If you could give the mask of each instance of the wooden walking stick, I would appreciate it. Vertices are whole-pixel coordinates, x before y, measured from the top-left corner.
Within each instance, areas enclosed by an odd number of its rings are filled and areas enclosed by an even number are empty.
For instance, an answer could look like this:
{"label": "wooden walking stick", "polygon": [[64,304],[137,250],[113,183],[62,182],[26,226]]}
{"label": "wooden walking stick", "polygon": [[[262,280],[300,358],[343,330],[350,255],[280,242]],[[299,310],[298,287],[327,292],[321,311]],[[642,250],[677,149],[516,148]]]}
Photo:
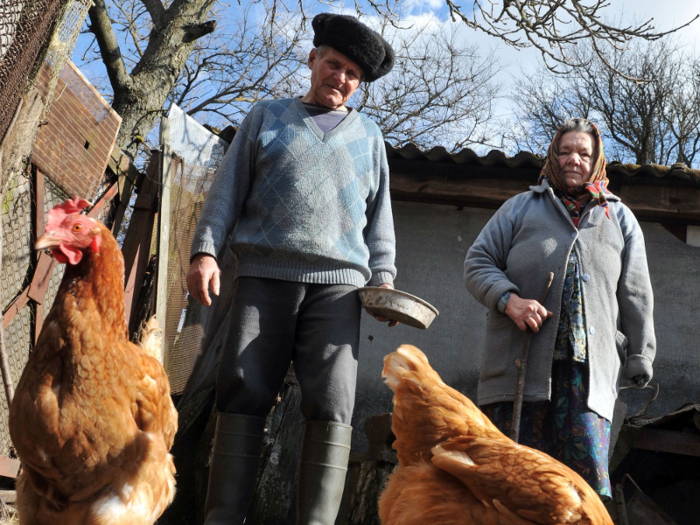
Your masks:
{"label": "wooden walking stick", "polygon": [[[516,366],[518,370],[516,389],[510,435],[511,439],[517,443],[519,440],[519,431],[521,416],[524,393],[525,379],[529,354],[529,349],[533,332],[528,328],[520,359],[516,359]],[[539,302],[543,306],[554,277],[554,273],[550,272]]]}

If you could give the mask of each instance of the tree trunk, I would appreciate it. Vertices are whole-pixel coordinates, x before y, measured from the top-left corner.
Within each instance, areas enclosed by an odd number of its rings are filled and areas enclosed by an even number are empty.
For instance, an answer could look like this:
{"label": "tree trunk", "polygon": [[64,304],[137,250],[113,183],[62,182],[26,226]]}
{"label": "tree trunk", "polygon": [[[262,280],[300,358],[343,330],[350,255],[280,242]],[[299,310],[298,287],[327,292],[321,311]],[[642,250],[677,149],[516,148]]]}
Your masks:
{"label": "tree trunk", "polygon": [[104,0],[96,0],[89,11],[91,29],[96,36],[114,93],[112,107],[122,118],[122,123],[117,139],[117,145],[132,158],[137,154],[139,145],[149,133],[159,117],[181,71],[187,61],[197,39],[213,31],[216,22],[206,20],[216,0],[175,0],[168,9],[164,10],[159,2],[149,5],[154,27],[147,47],[141,59],[131,73],[127,73],[116,38],[109,20],[109,16]]}

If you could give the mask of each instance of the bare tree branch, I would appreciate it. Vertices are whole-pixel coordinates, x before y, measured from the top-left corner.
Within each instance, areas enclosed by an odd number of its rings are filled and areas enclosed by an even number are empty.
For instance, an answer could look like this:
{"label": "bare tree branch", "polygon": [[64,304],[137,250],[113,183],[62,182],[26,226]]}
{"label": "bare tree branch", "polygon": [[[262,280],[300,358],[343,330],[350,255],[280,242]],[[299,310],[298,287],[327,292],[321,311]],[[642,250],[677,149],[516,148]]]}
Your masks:
{"label": "bare tree branch", "polygon": [[465,14],[464,9],[452,0],[445,0],[453,20],[460,20],[469,27],[495,37],[516,48],[533,47],[539,50],[549,69],[555,72],[562,72],[559,67],[584,67],[586,63],[579,62],[567,52],[567,46],[583,40],[590,42],[592,48],[605,65],[620,74],[606,56],[604,44],[611,45],[618,50],[632,41],[638,39],[653,41],[686,27],[697,19],[700,15],[681,25],[666,31],[656,31],[650,19],[641,23],[612,25],[605,22],[603,18],[604,11],[610,4],[605,0],[594,0],[587,5],[585,0],[505,0],[501,2],[473,0],[470,15]]}
{"label": "bare tree branch", "polygon": [[190,43],[203,37],[211,33],[215,30],[217,24],[215,20],[211,20],[200,24],[193,25],[189,25],[185,26],[185,34],[183,38],[183,42]]}
{"label": "bare tree branch", "polygon": [[111,24],[110,18],[104,0],[94,0],[93,5],[88,12],[91,24],[91,30],[95,36],[104,63],[111,83],[114,90],[121,89],[128,89],[131,83],[131,78],[127,71],[117,39]]}
{"label": "bare tree branch", "polygon": [[142,0],[143,4],[147,10],[150,16],[153,23],[155,29],[158,30],[161,25],[162,19],[165,13],[165,9],[163,5],[160,0]]}
{"label": "bare tree branch", "polygon": [[[519,136],[510,137],[514,143],[531,147],[535,150],[544,147],[550,142],[555,131],[565,119],[577,116],[591,118],[611,140],[605,147],[610,149],[609,157],[639,164],[670,164],[679,162],[692,167],[699,157],[700,133],[700,83],[697,73],[698,61],[681,52],[672,42],[661,41],[634,44],[624,50],[613,49],[605,50],[612,68],[602,60],[595,50],[578,48],[572,51],[577,60],[589,60],[589,68],[572,71],[566,75],[556,75],[542,69],[535,75],[527,76],[517,82],[514,98],[519,107]],[[649,82],[641,83],[627,78],[648,78]],[[624,71],[625,78],[615,74],[613,70]]]}

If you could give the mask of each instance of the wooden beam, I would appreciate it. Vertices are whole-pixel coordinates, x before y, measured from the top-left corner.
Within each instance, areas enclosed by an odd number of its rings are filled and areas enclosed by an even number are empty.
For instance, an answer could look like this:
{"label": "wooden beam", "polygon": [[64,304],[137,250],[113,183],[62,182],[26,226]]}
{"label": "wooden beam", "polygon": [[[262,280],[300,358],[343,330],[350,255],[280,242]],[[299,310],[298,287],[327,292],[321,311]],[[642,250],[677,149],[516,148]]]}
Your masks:
{"label": "wooden beam", "polygon": [[[525,191],[537,181],[539,170],[535,168],[512,168],[505,166],[490,167],[428,162],[408,161],[404,159],[393,159],[389,161],[391,173],[391,194],[393,200],[497,209],[509,198]],[[639,220],[657,222],[671,222],[700,225],[700,185],[689,181],[672,179],[660,180],[643,177],[637,178],[616,174],[610,178],[613,190],[635,214]]]}
{"label": "wooden beam", "polygon": [[133,188],[141,185],[141,179],[144,175],[135,168],[128,156],[124,155],[119,148],[115,146],[112,152],[108,163],[108,167],[117,177],[118,181],[119,201],[114,216],[112,227],[112,232],[115,237],[119,234],[125,212],[129,205]]}
{"label": "wooden beam", "polygon": [[[160,195],[158,211],[158,241],[157,245],[156,302],[155,312],[157,321],[164,334],[166,329],[167,295],[167,290],[170,236],[170,207],[172,160],[169,132],[169,118],[165,116],[160,119],[160,141],[162,149],[160,177]],[[165,347],[165,336],[162,340]],[[160,355],[165,358],[163,351]],[[164,362],[167,371],[168,366]]]}
{"label": "wooden beam", "polygon": [[153,227],[158,204],[157,196],[158,192],[159,152],[153,151],[146,174],[143,178],[134,207],[128,230],[127,230],[122,248],[125,264],[125,310],[131,331],[131,318],[136,306],[134,299],[144,279],[149,259]]}
{"label": "wooden beam", "polygon": [[45,252],[41,252],[39,256],[28,292],[28,297],[39,305],[43,305],[45,300],[45,295],[49,285],[54,269],[58,264],[56,260]]}
{"label": "wooden beam", "polygon": [[[36,167],[34,167],[35,223],[34,239],[35,241],[45,232],[45,181],[44,174]],[[34,278],[30,286],[29,295],[35,302],[34,307],[34,321],[32,325],[32,340],[36,343],[42,330],[45,314],[43,305],[46,291],[53,269],[53,265],[44,280],[47,286],[31,288],[34,283]],[[35,274],[49,269],[40,269],[40,264],[51,264],[43,252],[37,254],[37,250],[32,250],[35,258],[36,267]]]}
{"label": "wooden beam", "polygon": [[27,286],[12,302],[3,313],[3,328],[7,329],[14,318],[19,312],[25,306],[29,300],[29,286]]}
{"label": "wooden beam", "polygon": [[415,178],[399,174],[391,174],[391,195],[394,200],[486,208],[497,208],[510,198],[529,189],[530,183],[522,180],[500,181],[496,184],[492,180],[484,179],[452,180],[443,178],[437,179]]}
{"label": "wooden beam", "polygon": [[643,427],[633,444],[633,448],[638,449],[697,457],[700,457],[700,435],[676,431],[653,428]]}
{"label": "wooden beam", "polygon": [[[112,226],[112,232],[115,237],[119,234],[125,213],[129,205],[131,199],[132,191],[136,183],[131,177],[125,174],[121,174],[118,179],[119,199]],[[130,164],[129,168],[138,174],[139,178],[143,176],[142,174],[138,173],[134,167]]]}
{"label": "wooden beam", "polygon": [[118,182],[114,182],[108,189],[102,197],[93,205],[92,209],[88,212],[87,216],[91,217],[96,219],[103,210],[106,205],[118,194]]}

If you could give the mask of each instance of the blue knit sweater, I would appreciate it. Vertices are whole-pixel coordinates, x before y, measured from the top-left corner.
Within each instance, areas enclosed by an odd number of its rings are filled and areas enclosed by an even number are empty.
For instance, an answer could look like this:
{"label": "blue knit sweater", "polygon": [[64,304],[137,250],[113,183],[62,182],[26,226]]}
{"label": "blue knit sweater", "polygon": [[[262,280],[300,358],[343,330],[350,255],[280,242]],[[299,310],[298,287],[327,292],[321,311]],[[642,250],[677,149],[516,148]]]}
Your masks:
{"label": "blue knit sweater", "polygon": [[242,123],[218,170],[208,194],[192,243],[192,254],[205,253],[218,257],[228,240],[237,257],[237,276],[249,276],[310,283],[356,285],[392,283],[395,276],[395,240],[389,193],[389,174],[383,138],[377,125],[353,109],[336,128],[324,134],[312,120],[299,99],[263,101],[256,105]]}

